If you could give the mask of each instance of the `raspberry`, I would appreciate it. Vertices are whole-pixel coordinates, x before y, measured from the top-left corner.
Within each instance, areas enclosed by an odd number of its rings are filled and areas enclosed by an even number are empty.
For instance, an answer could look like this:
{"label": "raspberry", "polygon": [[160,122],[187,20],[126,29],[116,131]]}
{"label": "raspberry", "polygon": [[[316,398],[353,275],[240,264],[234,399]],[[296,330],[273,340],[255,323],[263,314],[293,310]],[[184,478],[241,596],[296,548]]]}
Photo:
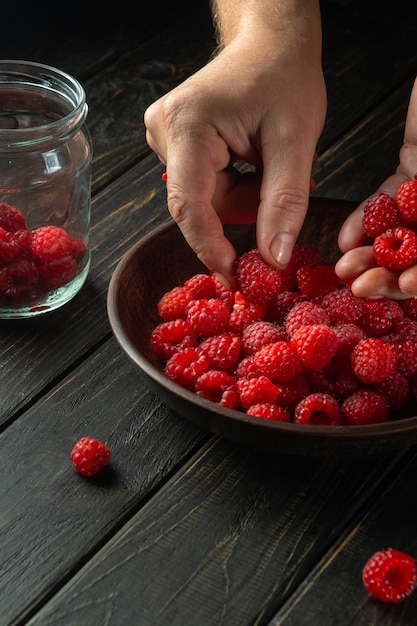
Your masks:
{"label": "raspberry", "polygon": [[295,406],[305,397],[310,393],[310,387],[304,375],[300,374],[294,376],[287,382],[277,382],[276,384],[278,392],[276,403],[289,410],[294,410]]}
{"label": "raspberry", "polygon": [[363,222],[364,229],[367,236],[374,239],[388,230],[402,224],[402,218],[397,205],[396,200],[385,193],[377,193],[370,197],[366,202],[364,207]]}
{"label": "raspberry", "polygon": [[26,296],[32,292],[38,286],[39,272],[37,266],[32,260],[23,258],[16,258],[1,271],[0,286],[0,291],[9,298],[16,299]]}
{"label": "raspberry", "polygon": [[413,297],[405,300],[400,301],[400,303],[399,303],[403,310],[406,316],[414,320],[417,320],[417,298]]}
{"label": "raspberry", "polygon": [[20,250],[20,246],[18,242],[15,238],[12,233],[0,227],[0,266],[6,265],[18,256]]}
{"label": "raspberry", "polygon": [[254,355],[254,360],[260,369],[263,375],[267,376],[274,382],[287,382],[293,377],[301,373],[302,368],[301,361],[297,353],[296,347],[293,343],[285,341],[279,341],[265,346]]}
{"label": "raspberry", "polygon": [[257,249],[253,249],[237,258],[235,262],[235,277],[239,290],[245,299],[255,304],[267,304],[278,292],[282,290],[282,282],[279,272],[266,263]]}
{"label": "raspberry", "polygon": [[284,291],[276,295],[269,303],[265,315],[265,319],[278,325],[283,325],[289,312],[297,301],[308,299],[303,294],[293,291]]}
{"label": "raspberry", "polygon": [[62,228],[50,225],[40,227],[34,230],[32,234],[32,252],[35,257],[45,261],[50,261],[58,259],[71,254],[73,246],[72,237]]}
{"label": "raspberry", "polygon": [[296,243],[294,247],[290,261],[287,267],[279,272],[280,273],[282,284],[281,291],[289,291],[294,290],[297,285],[297,270],[304,266],[315,267],[322,263],[321,255],[315,247],[306,244]]}
{"label": "raspberry", "polygon": [[261,375],[261,376],[248,379],[238,379],[237,383],[240,395],[240,402],[242,407],[247,410],[251,406],[257,404],[273,404],[275,403],[278,391],[276,386],[268,377]]}
{"label": "raspberry", "polygon": [[111,454],[110,450],[99,440],[89,437],[83,437],[75,444],[70,454],[70,458],[76,471],[83,476],[90,477],[97,473],[100,469],[108,464]]}
{"label": "raspberry", "polygon": [[406,222],[417,222],[417,180],[415,176],[414,180],[403,182],[397,191],[396,200],[399,211]]}
{"label": "raspberry", "polygon": [[322,306],[320,304],[309,301],[305,301],[301,302],[297,302],[293,307],[288,314],[285,326],[288,336],[291,337],[300,326],[311,324],[320,324],[329,325],[331,324],[329,312]]}
{"label": "raspberry", "polygon": [[374,385],[373,389],[385,397],[387,401],[389,409],[396,410],[404,409],[409,404],[411,396],[411,393],[409,381],[398,371],[393,371],[385,380],[380,383]]}
{"label": "raspberry", "polygon": [[249,407],[246,412],[247,414],[255,416],[260,418],[267,419],[272,421],[289,422],[290,420],[290,416],[289,412],[282,407],[275,404],[269,404],[265,403],[261,404],[258,403]]}
{"label": "raspberry", "polygon": [[343,400],[357,390],[360,384],[358,379],[353,372],[350,361],[342,358],[335,358],[325,370],[324,373],[331,385],[332,389],[332,395],[339,401]]}
{"label": "raspberry", "polygon": [[239,404],[239,393],[237,384],[235,379],[224,371],[212,369],[210,369],[199,376],[195,383],[195,393],[199,396],[216,403],[227,408],[234,409],[238,408]]}
{"label": "raspberry", "polygon": [[324,296],[321,305],[329,312],[331,324],[338,324],[343,323],[354,324],[358,323],[361,318],[363,309],[363,299],[356,296],[347,288],[342,288],[330,292]]}
{"label": "raspberry", "polygon": [[360,326],[369,337],[381,337],[390,331],[393,326],[393,314],[392,310],[385,299],[379,300],[363,300],[363,306],[362,317],[360,321]]}
{"label": "raspberry", "polygon": [[156,355],[165,360],[168,359],[176,353],[187,348],[197,346],[197,337],[190,324],[186,320],[178,319],[161,323],[154,328],[150,337],[150,344]]}
{"label": "raspberry", "polygon": [[343,402],[341,408],[344,423],[348,425],[358,425],[382,423],[388,421],[388,404],[384,396],[377,392],[369,389],[360,388],[347,397]]}
{"label": "raspberry", "polygon": [[196,300],[206,298],[204,299],[217,298],[217,286],[214,280],[213,275],[201,274],[196,274],[193,276],[184,283],[184,287],[190,294],[192,299]]}
{"label": "raspberry", "polygon": [[351,354],[351,363],[354,374],[365,384],[369,384],[382,382],[386,378],[394,371],[397,362],[395,349],[390,345],[381,339],[377,338],[366,338],[358,342]]}
{"label": "raspberry", "polygon": [[337,351],[339,346],[339,342],[335,331],[329,326],[322,324],[300,326],[292,336],[291,341],[295,347],[299,358],[304,366],[310,370],[320,370],[330,363]]}
{"label": "raspberry", "polygon": [[298,424],[313,425],[323,425],[332,426],[341,424],[341,414],[339,405],[336,399],[330,395],[325,393],[314,393],[307,396],[299,402],[294,411],[294,422]]}
{"label": "raspberry", "polygon": [[165,321],[171,321],[179,318],[184,319],[186,318],[186,311],[188,305],[193,299],[189,291],[184,286],[177,286],[164,294],[160,299],[157,306],[159,316]]}
{"label": "raspberry", "polygon": [[332,327],[338,339],[338,345],[337,356],[350,355],[357,343],[361,340],[366,338],[366,333],[359,325],[351,323],[342,323]]}
{"label": "raspberry", "polygon": [[242,344],[242,339],[238,336],[227,332],[205,339],[200,345],[200,351],[208,356],[210,360],[211,368],[229,371],[237,366],[240,356]]}
{"label": "raspberry", "polygon": [[259,377],[261,374],[261,370],[255,362],[252,356],[246,357],[241,360],[238,364],[234,372],[235,379],[243,378],[247,378],[247,379],[255,377]]}
{"label": "raspberry", "polygon": [[39,274],[40,280],[45,291],[51,291],[60,287],[70,282],[78,275],[79,269],[77,261],[71,255],[66,255],[66,256],[46,262],[39,263]]}
{"label": "raspberry", "polygon": [[410,379],[417,373],[417,341],[411,338],[409,339],[401,339],[390,344],[394,349],[396,357],[396,370],[402,374],[405,378]]}
{"label": "raspberry", "polygon": [[82,240],[78,238],[72,237],[71,238],[71,254],[73,257],[77,262],[81,262],[86,252],[86,246]]}
{"label": "raspberry", "polygon": [[200,352],[199,348],[186,348],[186,349],[176,353],[166,362],[165,369],[166,376],[181,386],[190,390],[194,388],[195,382],[200,375],[209,369],[210,365],[210,360],[208,356]]}
{"label": "raspberry", "polygon": [[312,299],[324,296],[332,291],[339,288],[341,286],[341,282],[336,273],[334,266],[326,265],[319,265],[314,268],[306,265],[297,270],[297,284],[301,293]]}
{"label": "raspberry", "polygon": [[14,232],[20,230],[26,230],[27,228],[25,220],[23,216],[18,209],[13,206],[0,202],[0,228],[10,232]]}
{"label": "raspberry", "polygon": [[402,552],[390,548],[376,552],[364,565],[362,573],[362,578],[365,589],[372,596],[383,602],[389,602],[397,604],[409,597],[414,590],[417,582],[417,568],[415,560],[410,556]]}
{"label": "raspberry", "polygon": [[186,318],[196,333],[200,337],[207,337],[224,332],[228,329],[230,316],[230,312],[228,308],[221,299],[211,298],[213,299],[201,299],[191,301],[187,308],[187,313]]}
{"label": "raspberry", "polygon": [[246,327],[252,323],[260,320],[259,314],[253,309],[249,307],[245,308],[237,308],[232,310],[230,314],[229,325],[229,330],[241,334]]}
{"label": "raspberry", "polygon": [[246,356],[253,355],[265,346],[278,341],[283,341],[287,339],[287,336],[284,330],[270,322],[264,321],[257,321],[245,327],[242,333],[242,351]]}
{"label": "raspberry", "polygon": [[373,243],[373,253],[376,261],[381,266],[391,270],[401,271],[410,267],[417,261],[417,234],[410,228],[402,226],[397,227],[386,231],[375,239]]}

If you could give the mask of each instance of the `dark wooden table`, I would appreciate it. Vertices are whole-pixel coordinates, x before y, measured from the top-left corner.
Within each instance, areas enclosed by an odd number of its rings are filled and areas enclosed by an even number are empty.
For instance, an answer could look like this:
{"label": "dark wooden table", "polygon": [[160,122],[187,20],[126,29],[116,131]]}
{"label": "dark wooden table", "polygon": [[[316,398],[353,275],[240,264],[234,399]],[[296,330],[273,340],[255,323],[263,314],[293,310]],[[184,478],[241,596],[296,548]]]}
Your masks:
{"label": "dark wooden table", "polygon": [[[147,105],[206,62],[215,44],[207,2],[153,3],[147,20],[136,17],[120,2],[107,9],[96,1],[79,7],[33,2],[28,12],[8,7],[2,17],[1,57],[38,60],[70,72],[84,84],[89,105],[88,124],[94,144],[92,223],[92,267],[85,287],[66,307],[37,319],[0,322],[1,383],[0,408],[0,625],[116,626],[371,626],[415,625],[417,621],[417,592],[400,606],[385,605],[369,599],[361,584],[362,565],[374,551],[391,546],[417,557],[417,458],[415,448],[353,458],[304,457],[266,453],[237,444],[201,430],[171,411],[148,389],[113,337],[107,317],[106,298],[110,277],[121,257],[140,237],[168,218],[161,166],[146,144],[142,115]],[[324,60],[329,96],[328,119],[319,146],[316,195],[357,201],[369,195],[395,168],[411,86],[417,69],[417,12],[415,0],[385,3],[360,1],[323,2]],[[86,434],[106,441],[113,453],[110,467],[92,480],[80,478],[70,466],[69,453],[75,441]]]}

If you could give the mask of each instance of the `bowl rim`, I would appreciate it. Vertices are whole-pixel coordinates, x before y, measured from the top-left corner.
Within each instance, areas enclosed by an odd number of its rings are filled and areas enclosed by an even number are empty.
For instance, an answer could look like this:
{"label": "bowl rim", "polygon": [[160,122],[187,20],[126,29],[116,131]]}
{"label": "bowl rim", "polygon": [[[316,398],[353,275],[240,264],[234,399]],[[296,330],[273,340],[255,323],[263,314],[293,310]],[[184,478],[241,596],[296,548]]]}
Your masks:
{"label": "bowl rim", "polygon": [[119,316],[119,307],[120,301],[118,287],[119,280],[126,267],[141,248],[168,231],[178,229],[177,225],[171,218],[143,236],[128,250],[121,257],[110,278],[107,295],[107,309],[109,321],[113,334],[119,345],[126,353],[132,363],[156,384],[165,388],[171,393],[198,409],[217,414],[238,423],[242,422],[264,431],[279,432],[296,436],[301,434],[305,437],[335,440],[352,441],[365,437],[370,437],[374,439],[390,437],[389,435],[413,433],[417,432],[417,416],[413,416],[390,420],[382,423],[358,425],[336,425],[332,426],[299,424],[269,420],[263,420],[240,411],[227,408],[200,397],[171,380],[145,357],[138,352],[124,329]]}

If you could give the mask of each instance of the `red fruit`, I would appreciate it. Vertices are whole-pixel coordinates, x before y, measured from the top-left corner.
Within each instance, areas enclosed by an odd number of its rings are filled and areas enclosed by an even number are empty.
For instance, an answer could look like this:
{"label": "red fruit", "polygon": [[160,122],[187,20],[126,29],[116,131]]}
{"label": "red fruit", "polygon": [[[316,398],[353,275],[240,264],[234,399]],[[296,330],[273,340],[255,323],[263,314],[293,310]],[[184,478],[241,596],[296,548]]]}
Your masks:
{"label": "red fruit", "polygon": [[50,225],[36,228],[32,234],[32,252],[35,257],[43,261],[49,261],[56,260],[71,254],[73,245],[72,238],[63,228]]}
{"label": "red fruit", "polygon": [[363,300],[363,306],[362,317],[359,323],[361,327],[368,336],[373,337],[380,337],[391,331],[393,326],[394,321],[393,312],[388,303],[388,300],[383,298],[379,300]]}
{"label": "red fruit", "polygon": [[329,364],[339,348],[339,342],[336,332],[330,327],[323,324],[314,324],[302,326],[296,330],[292,336],[291,341],[296,348],[298,356],[304,367],[310,370],[316,371],[321,370]]}
{"label": "red fruit", "polygon": [[14,237],[12,233],[0,227],[0,267],[8,264],[19,255],[20,247],[18,240]]}
{"label": "red fruit", "polygon": [[297,353],[295,345],[287,341],[279,341],[262,347],[254,356],[254,361],[263,374],[275,382],[287,382],[295,376],[301,373],[302,368],[301,361]]}
{"label": "red fruit", "polygon": [[304,325],[311,324],[319,324],[330,325],[331,324],[329,312],[322,305],[309,301],[304,301],[300,302],[297,302],[289,312],[287,318],[285,328],[289,337],[291,337],[298,328]]}
{"label": "red fruit", "polygon": [[363,218],[363,226],[367,236],[374,239],[389,229],[394,228],[402,223],[403,221],[397,205],[396,200],[385,193],[377,193],[369,198],[365,204]]}
{"label": "red fruit", "polygon": [[408,222],[417,222],[417,179],[416,179],[402,183],[397,191],[396,200],[399,211],[404,220]]}
{"label": "red fruit", "polygon": [[13,206],[0,202],[0,228],[10,232],[14,232],[20,230],[27,229],[26,223],[24,218],[18,209]]}
{"label": "red fruit", "polygon": [[194,347],[197,345],[197,337],[190,324],[186,320],[178,319],[161,323],[154,328],[150,337],[150,344],[156,355],[163,359],[167,360],[176,353],[187,348]]}
{"label": "red fruit", "polygon": [[210,368],[219,369],[229,371],[236,367],[240,357],[242,341],[238,335],[226,332],[205,339],[199,346],[201,352],[205,354],[209,357],[211,363]]}
{"label": "red fruit", "polygon": [[341,407],[344,423],[348,425],[361,425],[368,424],[383,423],[388,420],[388,404],[384,396],[370,389],[361,388],[350,395],[344,400]]}
{"label": "red fruit", "polygon": [[376,552],[366,563],[362,572],[362,578],[365,588],[370,595],[384,602],[399,603],[409,597],[414,590],[417,582],[417,568],[415,560],[410,556],[402,552],[389,548],[389,549]]}
{"label": "red fruit", "polygon": [[201,274],[196,274],[193,276],[184,283],[184,288],[191,294],[191,299],[195,300],[205,298],[205,299],[216,298],[217,296],[217,286],[213,275]]}
{"label": "red fruit", "polygon": [[334,266],[326,265],[320,265],[314,268],[306,265],[297,270],[297,282],[300,292],[311,299],[317,298],[325,295],[341,287],[341,282],[336,273]]}
{"label": "red fruit", "polygon": [[399,226],[393,229],[390,229],[376,238],[373,243],[373,252],[375,259],[379,265],[388,269],[397,271],[401,271],[415,264],[417,260],[417,235],[411,228],[407,228],[403,226]]}
{"label": "red fruit", "polygon": [[66,255],[66,256],[46,262],[39,262],[39,275],[41,284],[45,291],[51,291],[60,287],[72,281],[79,274],[79,267],[77,261],[70,255]]}
{"label": "red fruit", "polygon": [[333,324],[339,324],[343,323],[348,324],[356,324],[361,319],[363,308],[363,299],[360,298],[354,295],[350,289],[346,288],[342,288],[329,292],[323,299],[321,303],[324,308],[328,310],[330,317],[330,322]]}
{"label": "red fruit", "polygon": [[393,410],[397,410],[404,409],[410,401],[411,395],[410,383],[399,371],[393,371],[385,380],[380,383],[374,385],[373,389],[385,397],[387,401],[389,408]]}
{"label": "red fruit", "polygon": [[298,424],[311,425],[321,425],[332,426],[341,424],[341,414],[339,404],[335,398],[328,394],[324,393],[313,393],[302,399],[296,407],[294,413],[294,422]]}
{"label": "red fruit", "polygon": [[229,328],[230,311],[221,299],[212,298],[210,299],[201,299],[191,301],[187,308],[186,320],[191,324],[193,329],[199,337],[207,337],[224,332]]}
{"label": "red fruit", "polygon": [[351,354],[351,358],[352,370],[359,380],[366,384],[380,383],[394,371],[397,362],[395,349],[390,345],[381,339],[377,338],[366,338],[358,342]]}
{"label": "red fruit", "polygon": [[242,351],[246,356],[253,355],[265,346],[278,341],[285,341],[287,338],[286,332],[280,327],[270,322],[264,321],[256,321],[245,327],[242,333]]}
{"label": "red fruit", "polygon": [[235,262],[235,277],[239,290],[245,299],[255,304],[267,304],[278,292],[282,291],[282,282],[279,272],[266,263],[257,249],[253,249],[237,258]]}
{"label": "red fruit", "polygon": [[294,410],[295,406],[305,397],[310,393],[310,388],[308,382],[303,374],[300,374],[293,377],[287,382],[277,382],[276,384],[278,392],[276,403],[290,410]]}
{"label": "red fruit", "polygon": [[167,377],[183,387],[188,389],[193,390],[195,382],[200,375],[209,369],[210,365],[210,360],[208,356],[200,352],[199,348],[186,348],[186,349],[176,353],[168,360],[165,366],[165,373]]}
{"label": "red fruit", "polygon": [[240,402],[242,407],[247,410],[251,406],[257,404],[273,404],[275,403],[278,391],[276,386],[268,377],[261,375],[261,376],[248,379],[238,379],[237,383],[240,395]]}
{"label": "red fruit", "polygon": [[96,439],[89,437],[82,437],[75,445],[70,454],[70,458],[76,471],[83,476],[90,477],[97,473],[101,468],[108,464],[111,456],[111,452],[103,443]]}
{"label": "red fruit", "polygon": [[178,286],[163,294],[158,303],[158,315],[165,321],[171,321],[179,318],[184,319],[186,318],[187,307],[193,298],[188,290],[182,286]]}
{"label": "red fruit", "polygon": [[256,404],[251,406],[247,409],[246,413],[257,417],[273,421],[288,422],[290,421],[290,416],[289,412],[279,405],[263,403],[264,404]]}
{"label": "red fruit", "polygon": [[239,404],[239,393],[238,386],[235,379],[224,371],[211,369],[205,372],[196,380],[195,387],[195,393],[199,396],[216,403],[227,408],[234,409],[238,408]]}
{"label": "red fruit", "polygon": [[366,333],[359,325],[351,323],[342,323],[332,327],[337,336],[339,345],[338,346],[337,355],[339,356],[350,355],[357,343],[361,340],[366,338]]}
{"label": "red fruit", "polygon": [[255,362],[253,356],[242,358],[238,364],[234,372],[235,379],[243,378],[250,379],[248,378],[259,377],[261,374],[261,370]]}

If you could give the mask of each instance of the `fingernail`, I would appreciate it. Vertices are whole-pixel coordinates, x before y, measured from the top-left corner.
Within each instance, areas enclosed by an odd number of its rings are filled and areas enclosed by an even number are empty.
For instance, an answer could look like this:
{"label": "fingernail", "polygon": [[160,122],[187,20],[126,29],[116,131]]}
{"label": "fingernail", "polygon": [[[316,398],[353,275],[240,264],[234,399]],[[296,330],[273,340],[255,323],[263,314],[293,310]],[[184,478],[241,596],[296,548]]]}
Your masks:
{"label": "fingernail", "polygon": [[272,255],[278,264],[283,267],[287,266],[290,260],[294,246],[295,240],[292,234],[288,233],[280,233],[273,238],[270,245],[270,251]]}

